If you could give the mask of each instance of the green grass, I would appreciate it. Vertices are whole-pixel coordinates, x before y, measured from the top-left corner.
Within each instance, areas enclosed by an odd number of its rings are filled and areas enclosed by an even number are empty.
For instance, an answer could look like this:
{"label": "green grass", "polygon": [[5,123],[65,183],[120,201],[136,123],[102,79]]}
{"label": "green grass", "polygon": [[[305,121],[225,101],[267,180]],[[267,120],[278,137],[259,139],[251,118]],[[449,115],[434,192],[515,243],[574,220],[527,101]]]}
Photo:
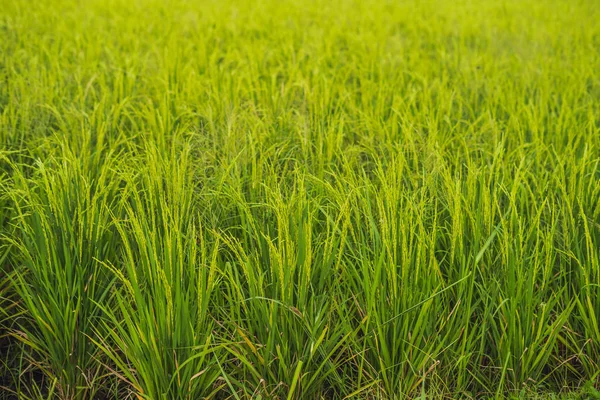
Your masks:
{"label": "green grass", "polygon": [[240,0],[54,0],[34,4],[21,0],[0,0],[0,399],[249,399],[600,398],[600,8],[595,0],[408,1]]}

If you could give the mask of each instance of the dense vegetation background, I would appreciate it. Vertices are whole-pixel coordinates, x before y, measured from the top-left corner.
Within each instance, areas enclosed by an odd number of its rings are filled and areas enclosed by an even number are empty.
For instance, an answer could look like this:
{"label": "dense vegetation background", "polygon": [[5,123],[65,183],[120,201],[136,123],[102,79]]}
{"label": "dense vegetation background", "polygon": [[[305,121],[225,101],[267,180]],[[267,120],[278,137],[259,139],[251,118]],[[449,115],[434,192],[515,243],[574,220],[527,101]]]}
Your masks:
{"label": "dense vegetation background", "polygon": [[476,398],[576,392],[589,399],[600,392],[600,307],[600,6],[596,0],[406,1],[296,0],[130,0],[48,1],[0,0],[0,394],[0,398],[277,399],[331,399]]}

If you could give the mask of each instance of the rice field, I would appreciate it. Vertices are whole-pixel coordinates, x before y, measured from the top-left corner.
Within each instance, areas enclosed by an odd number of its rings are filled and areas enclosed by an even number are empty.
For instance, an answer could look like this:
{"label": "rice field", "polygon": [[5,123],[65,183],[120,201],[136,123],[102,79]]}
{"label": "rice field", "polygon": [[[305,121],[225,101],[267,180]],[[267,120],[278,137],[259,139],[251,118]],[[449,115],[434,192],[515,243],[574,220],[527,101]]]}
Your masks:
{"label": "rice field", "polygon": [[199,399],[600,399],[600,4],[595,0],[255,0],[0,0],[0,399],[123,399],[156,400]]}

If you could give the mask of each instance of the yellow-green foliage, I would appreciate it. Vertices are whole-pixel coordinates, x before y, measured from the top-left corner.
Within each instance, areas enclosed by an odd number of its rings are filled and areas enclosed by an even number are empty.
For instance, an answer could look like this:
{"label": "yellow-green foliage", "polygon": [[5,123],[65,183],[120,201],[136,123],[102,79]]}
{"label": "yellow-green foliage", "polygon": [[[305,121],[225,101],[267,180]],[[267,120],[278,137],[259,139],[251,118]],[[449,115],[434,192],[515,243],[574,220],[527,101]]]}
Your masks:
{"label": "yellow-green foliage", "polygon": [[0,398],[119,399],[332,399],[477,398],[585,391],[584,397],[597,395],[600,377],[600,4],[595,0],[405,0],[88,0],[0,1]]}

